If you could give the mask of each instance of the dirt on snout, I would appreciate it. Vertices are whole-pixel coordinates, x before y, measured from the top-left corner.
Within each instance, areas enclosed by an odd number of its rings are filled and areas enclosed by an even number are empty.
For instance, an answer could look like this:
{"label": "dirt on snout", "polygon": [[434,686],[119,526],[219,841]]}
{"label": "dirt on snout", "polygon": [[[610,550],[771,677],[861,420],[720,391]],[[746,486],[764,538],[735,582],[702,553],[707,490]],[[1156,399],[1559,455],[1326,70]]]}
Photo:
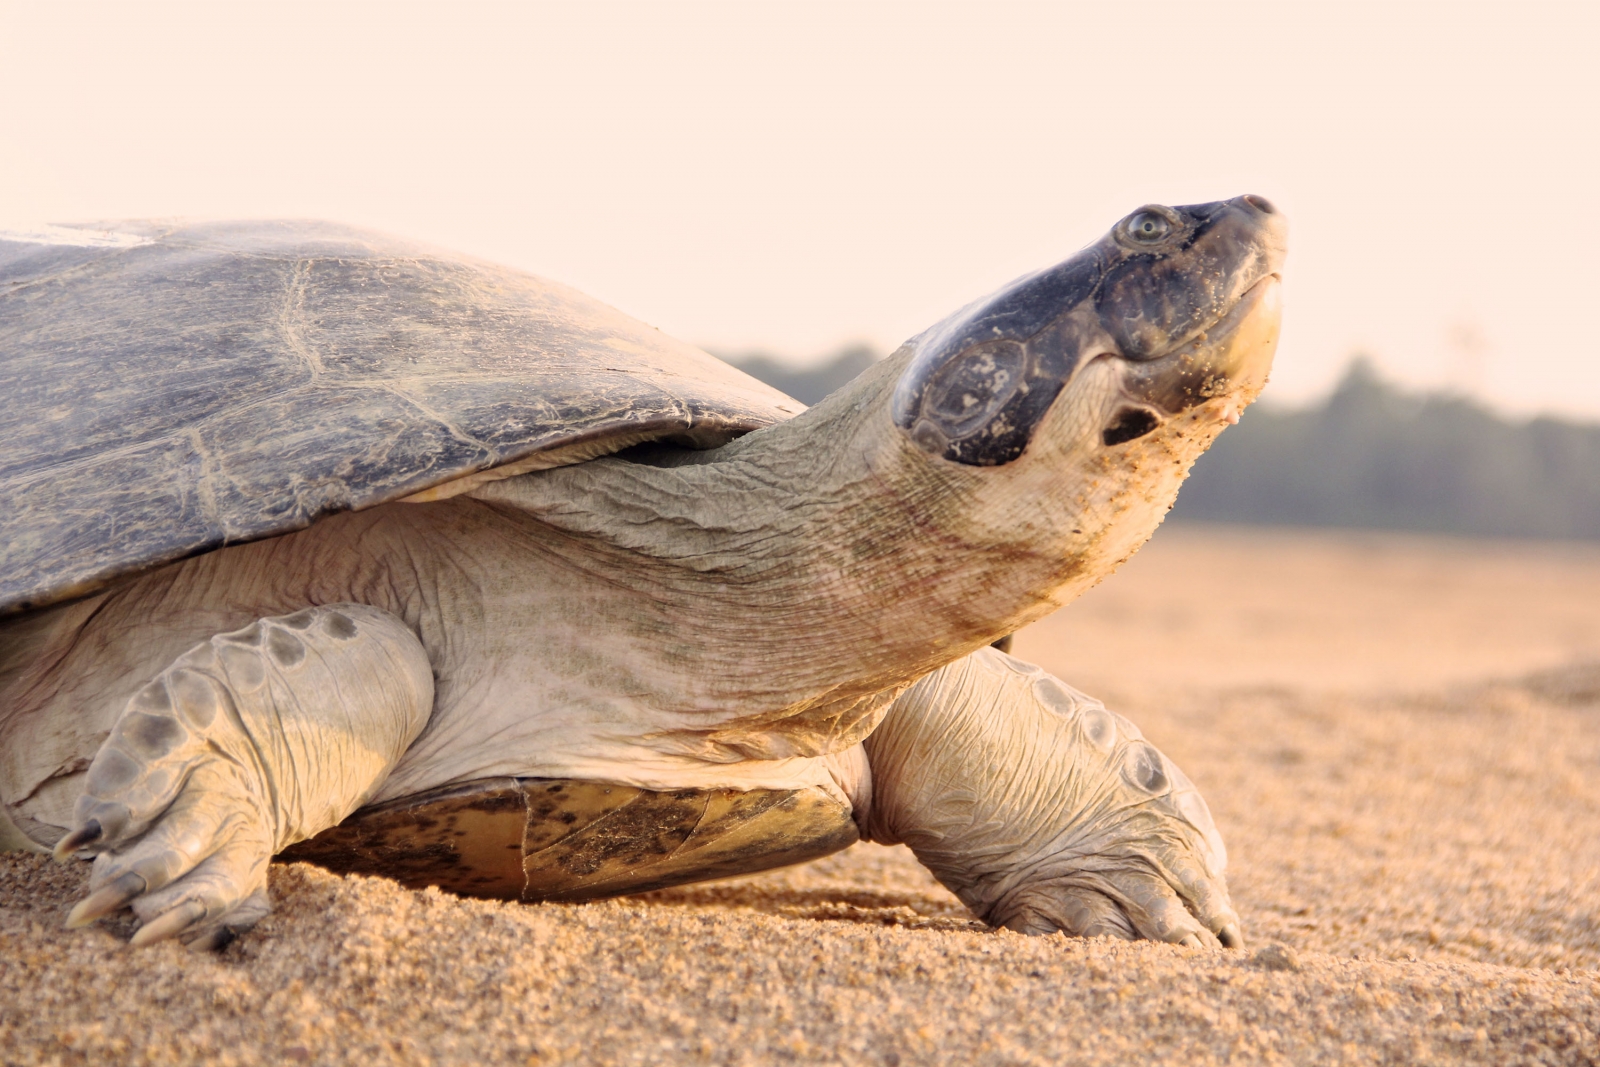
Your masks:
{"label": "dirt on snout", "polygon": [[1239,952],[1012,934],[984,929],[901,848],[862,845],[806,867],[600,904],[520,906],[409,891],[381,879],[340,878],[301,864],[273,868],[274,915],[216,957],[193,955],[172,944],[132,952],[127,921],[66,933],[60,923],[86,882],[86,869],[18,853],[0,855],[0,1063],[1023,1064],[1600,1063],[1600,547],[1471,542],[1418,537],[1173,527],[1099,591],[1018,637],[1016,651],[1123,711],[1201,786],[1231,850],[1230,882],[1251,943]]}

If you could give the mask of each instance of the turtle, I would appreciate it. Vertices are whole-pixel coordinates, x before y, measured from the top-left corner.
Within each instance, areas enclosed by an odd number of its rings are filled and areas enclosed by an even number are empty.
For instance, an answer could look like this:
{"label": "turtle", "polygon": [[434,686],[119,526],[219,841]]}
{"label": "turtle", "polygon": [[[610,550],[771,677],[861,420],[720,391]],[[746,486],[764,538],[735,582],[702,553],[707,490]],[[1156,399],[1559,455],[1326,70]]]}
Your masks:
{"label": "turtle", "polygon": [[1193,461],[1263,388],[1277,341],[1286,221],[1265,198],[1249,195],[1205,204],[1140,207],[1083,250],[953,312],[811,408],[585,295],[529,274],[363,230],[317,222],[155,223],[45,227],[0,238],[0,422],[8,445],[0,462],[0,787],[6,843],[93,864],[69,928],[131,908],[134,946],[175,938],[194,949],[220,948],[269,913],[265,871],[275,856],[476,896],[533,902],[609,897],[807,861],[863,840],[903,844],[984,923],[1024,931],[1235,947],[1244,938],[1226,886],[1226,847],[1195,785],[1121,714],[992,644],[1069,602],[1125,561],[1161,523]]}

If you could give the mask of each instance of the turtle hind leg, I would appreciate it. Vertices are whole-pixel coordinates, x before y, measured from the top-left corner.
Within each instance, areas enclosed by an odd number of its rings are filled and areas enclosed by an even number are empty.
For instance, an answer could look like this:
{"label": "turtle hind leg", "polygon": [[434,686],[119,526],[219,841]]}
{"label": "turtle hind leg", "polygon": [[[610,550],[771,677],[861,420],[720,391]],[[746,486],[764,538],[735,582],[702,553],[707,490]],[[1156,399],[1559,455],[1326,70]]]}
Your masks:
{"label": "turtle hind leg", "polygon": [[1225,880],[1226,852],[1207,807],[1192,783],[1125,719],[1031,665],[985,648],[926,676],[898,699],[865,745],[873,773],[870,809],[861,818],[864,834],[883,843],[904,842],[935,875],[985,921],[1022,932],[1146,938],[1194,946],[1243,944]]}
{"label": "turtle hind leg", "polygon": [[312,608],[287,616],[265,619],[192,648],[131,699],[90,765],[71,829],[54,847],[59,860],[85,849],[96,854],[89,893],[69,914],[68,926],[80,926],[128,906],[141,921],[134,945],[178,937],[197,947],[215,947],[267,914],[265,879],[269,858],[285,846],[337,823],[372,794],[426,722],[434,700],[431,667],[421,643],[400,619],[368,606],[345,604]]}

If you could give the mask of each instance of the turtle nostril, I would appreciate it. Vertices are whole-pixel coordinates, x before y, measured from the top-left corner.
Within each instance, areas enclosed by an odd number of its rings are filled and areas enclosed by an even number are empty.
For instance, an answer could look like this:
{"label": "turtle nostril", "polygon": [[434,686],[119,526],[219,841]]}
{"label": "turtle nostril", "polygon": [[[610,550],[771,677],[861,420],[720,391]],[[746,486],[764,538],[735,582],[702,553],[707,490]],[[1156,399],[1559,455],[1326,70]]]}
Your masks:
{"label": "turtle nostril", "polygon": [[1265,198],[1254,194],[1248,194],[1242,197],[1243,200],[1264,214],[1275,214],[1276,210],[1273,204]]}

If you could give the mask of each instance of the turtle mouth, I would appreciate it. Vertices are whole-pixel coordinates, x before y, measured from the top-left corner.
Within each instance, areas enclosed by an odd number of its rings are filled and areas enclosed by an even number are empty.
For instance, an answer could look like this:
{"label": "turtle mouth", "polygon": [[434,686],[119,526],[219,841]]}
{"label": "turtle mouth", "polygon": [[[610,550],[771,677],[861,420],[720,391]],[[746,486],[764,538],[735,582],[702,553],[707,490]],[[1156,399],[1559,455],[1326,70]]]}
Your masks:
{"label": "turtle mouth", "polygon": [[1108,445],[1148,434],[1161,420],[1158,415],[1173,416],[1213,400],[1224,399],[1222,416],[1230,422],[1237,421],[1237,410],[1250,403],[1265,385],[1277,343],[1281,318],[1281,278],[1276,272],[1259,278],[1220,318],[1167,353],[1148,362],[1127,363],[1128,372],[1124,382],[1125,405],[1120,407],[1103,433]]}
{"label": "turtle mouth", "polygon": [[1102,432],[1103,443],[1107,446],[1115,446],[1142,437],[1155,429],[1163,421],[1157,414],[1145,407],[1126,406],[1119,409],[1111,422]]}

